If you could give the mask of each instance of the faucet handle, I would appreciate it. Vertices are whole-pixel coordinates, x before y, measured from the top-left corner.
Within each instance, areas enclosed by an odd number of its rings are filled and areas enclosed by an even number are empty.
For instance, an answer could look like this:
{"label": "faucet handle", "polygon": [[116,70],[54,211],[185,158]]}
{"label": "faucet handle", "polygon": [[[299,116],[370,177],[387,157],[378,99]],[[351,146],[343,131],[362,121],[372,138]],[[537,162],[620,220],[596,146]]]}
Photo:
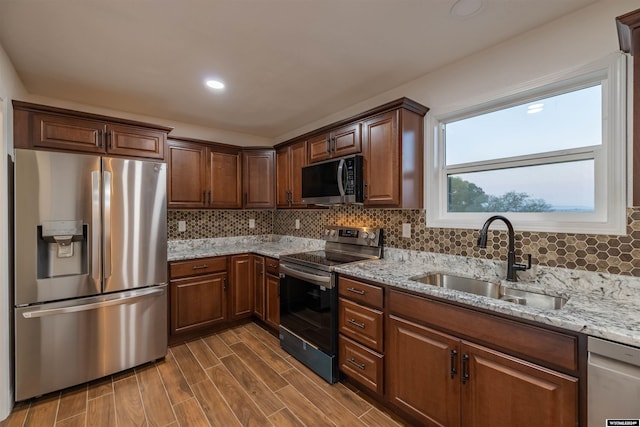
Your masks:
{"label": "faucet handle", "polygon": [[532,258],[531,254],[526,254],[527,260],[527,264],[515,263],[513,266],[514,269],[518,271],[524,271],[530,269],[532,265]]}

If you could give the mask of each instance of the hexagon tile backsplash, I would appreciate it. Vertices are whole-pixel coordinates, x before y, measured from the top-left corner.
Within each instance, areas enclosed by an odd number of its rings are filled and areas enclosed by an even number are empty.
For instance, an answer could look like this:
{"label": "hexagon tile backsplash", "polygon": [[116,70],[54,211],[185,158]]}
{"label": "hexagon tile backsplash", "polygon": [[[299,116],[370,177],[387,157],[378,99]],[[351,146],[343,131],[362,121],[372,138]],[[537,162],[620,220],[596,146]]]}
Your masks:
{"label": "hexagon tile backsplash", "polygon": [[[356,205],[348,205],[325,209],[293,210],[258,210],[252,211],[230,210],[169,210],[169,240],[175,240],[267,234],[289,235],[310,238],[320,238],[324,225],[374,226],[385,228],[385,246],[397,248],[475,257],[506,260],[507,235],[505,231],[492,231],[487,249],[477,249],[478,229],[458,229],[430,228],[426,226],[425,210],[366,209]],[[627,234],[621,236],[516,231],[516,258],[520,261],[523,253],[532,255],[534,264],[564,268],[640,276],[640,207],[627,209]],[[402,223],[411,223],[412,238],[401,238]],[[187,232],[178,233],[177,220],[187,221]],[[249,228],[248,223],[251,218],[255,219],[255,228]],[[300,219],[300,229],[295,228],[295,219]]]}

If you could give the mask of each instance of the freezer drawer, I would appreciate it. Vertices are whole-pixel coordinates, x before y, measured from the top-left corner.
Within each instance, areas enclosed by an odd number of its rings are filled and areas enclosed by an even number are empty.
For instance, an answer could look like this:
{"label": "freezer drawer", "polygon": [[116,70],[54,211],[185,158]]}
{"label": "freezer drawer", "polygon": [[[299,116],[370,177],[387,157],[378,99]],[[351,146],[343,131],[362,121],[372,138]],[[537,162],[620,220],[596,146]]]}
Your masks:
{"label": "freezer drawer", "polygon": [[166,285],[62,302],[19,308],[15,309],[15,379],[16,401],[22,400],[85,382],[164,357],[167,350],[167,298]]}

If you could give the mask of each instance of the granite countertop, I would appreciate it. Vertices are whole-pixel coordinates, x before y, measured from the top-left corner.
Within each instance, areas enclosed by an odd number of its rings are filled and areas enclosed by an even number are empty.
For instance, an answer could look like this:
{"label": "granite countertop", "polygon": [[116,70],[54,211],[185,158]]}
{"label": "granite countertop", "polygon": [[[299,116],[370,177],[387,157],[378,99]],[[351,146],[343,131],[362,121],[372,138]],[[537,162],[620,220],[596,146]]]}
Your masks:
{"label": "granite countertop", "polygon": [[254,236],[185,240],[168,242],[168,261],[172,261],[247,253],[255,253],[274,258],[278,258],[282,255],[300,252],[319,250],[324,249],[324,241],[315,239],[309,239],[286,236],[260,235],[262,236]]}
{"label": "granite countertop", "polygon": [[[337,273],[385,284],[393,287],[496,312],[630,345],[640,347],[640,278],[625,276],[538,266],[529,271],[519,273],[520,281],[516,283],[502,281],[506,273],[506,263],[476,258],[385,248],[385,259],[359,262],[335,267]],[[323,249],[325,241],[287,236],[266,235],[238,237],[174,241],[168,243],[168,261],[247,253],[254,253],[275,258],[288,254]],[[543,293],[568,298],[568,302],[560,310],[546,310],[444,288],[424,284],[408,279],[430,272],[446,273],[504,284],[509,287]]]}
{"label": "granite countertop", "polygon": [[[483,260],[434,254],[416,254],[408,257],[401,254],[394,254],[384,259],[344,265],[334,268],[337,273],[385,284],[393,287],[496,312],[630,345],[640,347],[640,279],[623,276],[538,267],[529,277],[516,283],[502,281],[507,267]],[[430,272],[440,272],[498,282],[510,287],[568,298],[568,302],[559,310],[546,310],[420,283],[409,279]]]}

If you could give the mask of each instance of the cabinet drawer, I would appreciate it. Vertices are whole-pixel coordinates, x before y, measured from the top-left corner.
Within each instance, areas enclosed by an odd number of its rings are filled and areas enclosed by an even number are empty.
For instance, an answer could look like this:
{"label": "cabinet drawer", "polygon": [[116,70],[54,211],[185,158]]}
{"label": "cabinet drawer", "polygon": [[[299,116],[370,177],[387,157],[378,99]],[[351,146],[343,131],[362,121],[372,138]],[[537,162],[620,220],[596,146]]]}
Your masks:
{"label": "cabinet drawer", "polygon": [[339,365],[340,369],[343,373],[369,389],[379,394],[383,394],[383,356],[339,334]]}
{"label": "cabinet drawer", "polygon": [[535,362],[575,372],[578,368],[578,358],[577,337],[553,331],[465,308],[459,307],[417,296],[391,290],[388,296],[388,304],[390,313],[421,321],[461,336],[465,336],[477,341]]}
{"label": "cabinet drawer", "polygon": [[279,260],[272,258],[266,257],[265,260],[266,266],[266,270],[267,274],[270,274],[274,276],[278,276],[279,274]]}
{"label": "cabinet drawer", "polygon": [[174,279],[175,278],[185,277],[210,273],[217,272],[226,271],[227,267],[227,258],[223,255],[222,257],[218,257],[195,259],[184,261],[179,261],[170,263],[170,278]]}
{"label": "cabinet drawer", "polygon": [[383,288],[378,286],[372,285],[344,277],[340,277],[339,282],[339,295],[361,303],[367,304],[376,308],[383,309]]}
{"label": "cabinet drawer", "polygon": [[343,298],[339,298],[339,332],[344,334],[357,341],[382,353],[383,345],[383,312],[360,305]]}

